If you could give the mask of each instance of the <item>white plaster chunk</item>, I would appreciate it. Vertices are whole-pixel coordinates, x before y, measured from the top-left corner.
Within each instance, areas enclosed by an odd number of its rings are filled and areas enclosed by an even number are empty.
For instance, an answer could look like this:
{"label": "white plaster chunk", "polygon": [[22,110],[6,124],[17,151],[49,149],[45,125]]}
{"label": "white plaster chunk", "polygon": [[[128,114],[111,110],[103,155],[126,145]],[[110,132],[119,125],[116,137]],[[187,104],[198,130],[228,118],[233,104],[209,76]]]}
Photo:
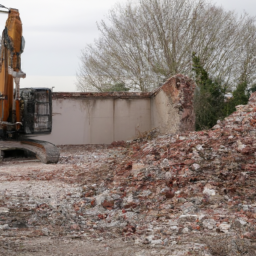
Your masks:
{"label": "white plaster chunk", "polygon": [[244,226],[248,223],[247,222],[241,219],[238,219],[238,220],[242,226]]}
{"label": "white plaster chunk", "polygon": [[213,229],[216,225],[216,224],[215,220],[211,219],[205,219],[203,222],[203,226],[208,229]]}
{"label": "white plaster chunk", "polygon": [[239,152],[240,151],[246,147],[246,145],[242,144],[243,143],[239,140],[237,142]]}
{"label": "white plaster chunk", "polygon": [[222,127],[220,125],[216,125],[212,128],[215,129],[220,129]]}
{"label": "white plaster chunk", "polygon": [[203,194],[205,194],[209,196],[215,196],[216,194],[215,188],[214,190],[210,185],[207,185],[204,187]]}
{"label": "white plaster chunk", "polygon": [[105,190],[103,193],[95,197],[96,205],[101,205],[109,194],[109,190]]}
{"label": "white plaster chunk", "polygon": [[140,196],[147,197],[151,195],[153,193],[149,190],[143,190],[141,194],[140,195]]}
{"label": "white plaster chunk", "polygon": [[115,222],[111,222],[109,223],[105,222],[100,226],[110,228],[112,227],[116,227],[120,226],[120,221],[113,221]]}
{"label": "white plaster chunk", "polygon": [[234,225],[239,228],[241,228],[241,227],[246,225],[247,223],[245,220],[241,219],[237,219],[234,221]]}
{"label": "white plaster chunk", "polygon": [[182,233],[189,233],[189,230],[186,226],[182,231]]}
{"label": "white plaster chunk", "polygon": [[177,220],[169,220],[169,223],[167,223],[171,226],[177,226],[178,224]]}
{"label": "white plaster chunk", "polygon": [[200,165],[195,163],[192,165],[192,169],[196,171],[200,169]]}
{"label": "white plaster chunk", "polygon": [[170,172],[166,172],[165,174],[165,178],[168,180],[170,180],[172,177],[172,173]]}
{"label": "white plaster chunk", "polygon": [[235,107],[237,111],[241,111],[245,106],[246,105],[238,105]]}
{"label": "white plaster chunk", "polygon": [[231,226],[230,224],[225,223],[221,223],[219,226],[219,228],[222,232],[227,233]]}
{"label": "white plaster chunk", "polygon": [[112,199],[116,200],[121,198],[121,196],[117,194],[112,194],[111,197]]}
{"label": "white plaster chunk", "polygon": [[5,207],[0,207],[0,213],[5,213],[9,212],[9,209]]}
{"label": "white plaster chunk", "polygon": [[5,225],[0,225],[0,230],[8,230],[9,229],[9,225],[7,224],[3,224]]}
{"label": "white plaster chunk", "polygon": [[158,245],[163,244],[163,240],[159,239],[157,240],[153,240],[152,239],[151,244],[156,244],[154,245],[160,244]]}
{"label": "white plaster chunk", "polygon": [[248,211],[249,210],[249,206],[247,205],[243,205],[243,209],[244,211]]}
{"label": "white plaster chunk", "polygon": [[162,168],[170,168],[170,165],[168,159],[165,158],[162,162],[161,165]]}
{"label": "white plaster chunk", "polygon": [[133,196],[132,193],[129,193],[126,198],[125,196],[123,199],[123,204],[128,204],[132,202],[133,202],[134,198],[133,200]]}
{"label": "white plaster chunk", "polygon": [[160,191],[160,194],[165,194],[165,193],[170,191],[170,188],[166,187],[164,188]]}
{"label": "white plaster chunk", "polygon": [[236,119],[235,117],[235,122],[240,123],[242,122],[243,118],[241,118],[237,117]]}
{"label": "white plaster chunk", "polygon": [[203,150],[203,146],[202,145],[198,145],[197,144],[196,149],[199,151]]}

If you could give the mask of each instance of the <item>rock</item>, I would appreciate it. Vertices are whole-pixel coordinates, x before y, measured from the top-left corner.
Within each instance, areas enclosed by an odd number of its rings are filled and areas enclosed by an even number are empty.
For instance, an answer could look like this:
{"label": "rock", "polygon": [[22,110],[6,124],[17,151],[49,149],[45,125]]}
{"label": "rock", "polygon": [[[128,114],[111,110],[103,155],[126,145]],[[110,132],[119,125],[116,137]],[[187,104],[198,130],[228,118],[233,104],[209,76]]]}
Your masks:
{"label": "rock", "polygon": [[219,228],[221,232],[228,233],[229,229],[230,229],[231,225],[227,223],[222,223],[217,227]]}
{"label": "rock", "polygon": [[168,238],[165,238],[163,242],[165,246],[167,246],[169,241]]}
{"label": "rock", "polygon": [[220,129],[221,127],[221,126],[217,124],[218,125],[213,126],[212,130],[213,129]]}
{"label": "rock", "polygon": [[245,147],[247,146],[242,143],[241,142],[239,139],[237,142],[237,150],[241,152],[244,148],[247,148]]}
{"label": "rock", "polygon": [[145,165],[141,163],[137,163],[133,162],[132,165],[132,171],[137,171],[142,169],[145,168]]}
{"label": "rock", "polygon": [[147,197],[151,195],[153,193],[149,190],[143,190],[140,194],[141,197]]}
{"label": "rock", "polygon": [[[95,197],[95,201],[96,205],[100,205],[105,201],[108,196],[109,198],[109,190],[105,190],[104,192],[100,194]],[[111,198],[108,199],[111,200]]]}
{"label": "rock", "polygon": [[196,215],[192,215],[186,214],[188,215],[182,215],[180,216],[178,222],[179,220],[179,223],[194,222],[196,222],[198,218],[198,216]]}
{"label": "rock", "polygon": [[166,172],[165,175],[166,181],[168,181],[169,182],[172,178],[173,176],[171,172]]}
{"label": "rock", "polygon": [[214,190],[213,187],[209,184],[208,184],[204,187],[203,194],[205,194],[209,196],[215,196],[216,194],[215,188]]}
{"label": "rock", "polygon": [[74,224],[70,226],[71,231],[72,230],[76,230],[76,231],[80,230],[80,228],[78,224]]}
{"label": "rock", "polygon": [[189,230],[186,226],[182,231],[182,233],[186,234],[189,233]]}
{"label": "rock", "polygon": [[163,168],[165,170],[169,170],[170,169],[170,165],[168,159],[165,158],[162,162],[161,164],[161,168]]}
{"label": "rock", "polygon": [[168,193],[170,190],[170,188],[168,187],[164,187],[166,188],[163,188],[160,192],[161,195],[165,195],[167,191]]}
{"label": "rock", "polygon": [[208,229],[212,229],[211,230],[215,228],[216,226],[216,221],[212,219],[204,219],[203,222],[202,221],[204,227]]}
{"label": "rock", "polygon": [[170,199],[174,197],[175,195],[174,191],[172,190],[168,191],[167,191],[165,195],[167,199]]}
{"label": "rock", "polygon": [[233,222],[232,227],[235,228],[240,229],[245,226],[246,226],[247,222],[241,219],[237,219]]}
{"label": "rock", "polygon": [[10,228],[8,224],[3,224],[5,225],[0,225],[0,230],[3,229],[1,230],[6,230],[10,229]]}
{"label": "rock", "polygon": [[[196,162],[194,161],[196,160],[191,159],[187,159],[183,162],[187,165],[191,165]],[[199,167],[200,169],[200,166]]]}
{"label": "rock", "polygon": [[105,208],[110,210],[113,209],[114,205],[114,200],[109,200],[105,199],[104,202],[103,201],[101,205]]}
{"label": "rock", "polygon": [[163,244],[163,240],[159,239],[157,240],[151,240],[151,244],[156,245],[158,245]]}
{"label": "rock", "polygon": [[192,202],[186,202],[180,207],[183,213],[183,214],[194,213],[198,210],[197,209]]}
{"label": "rock", "polygon": [[144,244],[150,244],[152,242],[147,238],[146,238],[141,242]]}
{"label": "rock", "polygon": [[42,232],[44,236],[48,236],[49,234],[49,230],[47,228],[43,228],[42,231]]}
{"label": "rock", "polygon": [[199,151],[203,150],[203,146],[202,145],[198,145],[197,144],[196,149]]}
{"label": "rock", "polygon": [[4,207],[0,207],[0,213],[8,213],[9,212],[9,208]]}
{"label": "rock", "polygon": [[192,165],[192,170],[197,171],[199,171],[201,167],[199,164],[195,163],[193,164]]}
{"label": "rock", "polygon": [[256,232],[247,232],[243,234],[243,238],[250,239],[256,239]]}

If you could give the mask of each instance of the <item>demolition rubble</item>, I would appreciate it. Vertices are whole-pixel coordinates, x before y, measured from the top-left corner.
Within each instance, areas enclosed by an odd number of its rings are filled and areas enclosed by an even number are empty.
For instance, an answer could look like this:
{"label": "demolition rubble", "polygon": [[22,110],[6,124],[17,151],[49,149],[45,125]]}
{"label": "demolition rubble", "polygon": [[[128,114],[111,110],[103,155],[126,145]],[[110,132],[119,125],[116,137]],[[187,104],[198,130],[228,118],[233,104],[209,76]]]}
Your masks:
{"label": "demolition rubble", "polygon": [[255,199],[256,173],[256,93],[253,93],[247,106],[237,106],[237,111],[207,131],[189,132],[172,135],[158,135],[154,131],[134,141],[122,142],[115,142],[110,146],[61,146],[61,159],[57,165],[47,165],[34,161],[5,159],[0,166],[0,249],[3,255],[135,255],[139,256],[154,255],[197,255],[201,256],[220,255],[256,255],[256,203]]}

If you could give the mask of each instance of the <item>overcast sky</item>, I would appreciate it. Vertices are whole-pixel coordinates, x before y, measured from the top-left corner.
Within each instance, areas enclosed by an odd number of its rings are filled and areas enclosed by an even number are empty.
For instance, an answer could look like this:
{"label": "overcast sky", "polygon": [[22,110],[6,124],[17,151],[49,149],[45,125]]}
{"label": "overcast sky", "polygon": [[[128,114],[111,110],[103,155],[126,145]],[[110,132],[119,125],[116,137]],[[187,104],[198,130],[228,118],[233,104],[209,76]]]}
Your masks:
{"label": "overcast sky", "polygon": [[[23,25],[23,35],[26,41],[25,51],[22,55],[22,69],[27,74],[27,78],[21,81],[22,87],[50,87],[55,86],[55,91],[76,91],[75,83],[76,79],[76,74],[79,68],[79,57],[83,48],[89,43],[93,43],[94,39],[98,37],[98,33],[96,23],[105,18],[109,10],[118,2],[125,2],[128,0],[75,0],[71,1],[65,0],[4,0],[0,4],[5,6],[19,9]],[[240,14],[243,10],[253,16],[256,15],[256,0],[216,0],[211,2],[221,5],[227,10],[234,10]],[[0,14],[0,30],[3,29],[7,16],[6,14]]]}

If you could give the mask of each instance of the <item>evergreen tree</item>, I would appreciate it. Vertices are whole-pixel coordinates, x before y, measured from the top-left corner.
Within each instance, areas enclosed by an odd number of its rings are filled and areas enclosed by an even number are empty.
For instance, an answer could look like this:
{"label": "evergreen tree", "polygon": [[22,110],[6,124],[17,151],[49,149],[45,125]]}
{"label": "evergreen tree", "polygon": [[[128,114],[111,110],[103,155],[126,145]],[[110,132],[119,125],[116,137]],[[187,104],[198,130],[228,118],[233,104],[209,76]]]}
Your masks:
{"label": "evergreen tree", "polygon": [[238,84],[236,89],[234,90],[232,94],[232,98],[226,102],[225,107],[225,115],[227,116],[236,111],[236,108],[234,108],[238,105],[244,105],[248,103],[249,97],[249,90],[247,90],[248,85],[247,84],[246,80],[245,80],[243,81],[242,81]]}
{"label": "evergreen tree", "polygon": [[193,65],[192,69],[195,74],[195,78],[197,86],[197,89],[195,95],[195,104],[194,104],[196,116],[196,130],[208,129],[215,125],[218,119],[223,118],[224,100],[225,88],[224,90],[219,81],[215,81],[210,78],[207,72],[203,67],[200,61],[200,57],[196,56],[196,53],[193,53],[192,57]]}

